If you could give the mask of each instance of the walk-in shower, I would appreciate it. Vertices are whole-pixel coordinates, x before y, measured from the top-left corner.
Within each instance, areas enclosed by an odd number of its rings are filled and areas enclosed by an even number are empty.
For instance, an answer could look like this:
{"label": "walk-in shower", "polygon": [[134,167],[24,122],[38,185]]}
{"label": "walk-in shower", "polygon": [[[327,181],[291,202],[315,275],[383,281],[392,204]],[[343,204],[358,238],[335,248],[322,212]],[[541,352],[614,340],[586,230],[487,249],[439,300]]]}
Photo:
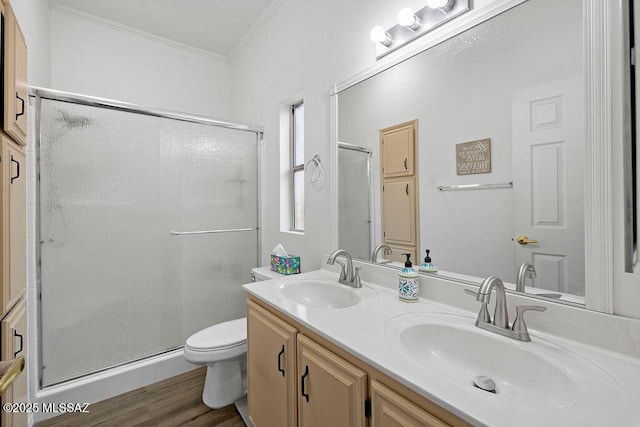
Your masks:
{"label": "walk-in shower", "polygon": [[230,123],[49,90],[33,89],[36,113],[37,171],[37,273],[40,293],[39,310],[38,352],[40,389],[180,348],[190,335],[208,325],[245,316],[245,295],[240,285],[250,281],[250,269],[258,265],[259,247],[259,154],[262,128]]}

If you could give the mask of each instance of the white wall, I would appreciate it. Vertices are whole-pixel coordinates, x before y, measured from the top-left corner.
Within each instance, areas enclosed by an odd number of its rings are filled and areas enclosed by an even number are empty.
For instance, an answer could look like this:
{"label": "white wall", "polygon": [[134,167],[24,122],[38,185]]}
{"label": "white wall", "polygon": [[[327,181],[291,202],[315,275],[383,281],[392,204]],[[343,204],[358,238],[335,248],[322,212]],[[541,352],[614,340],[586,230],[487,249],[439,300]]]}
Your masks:
{"label": "white wall", "polygon": [[14,1],[10,2],[18,21],[24,34],[28,50],[28,81],[29,85],[48,87],[50,86],[51,72],[50,64],[51,60],[50,37],[50,11],[48,2],[31,0]]}
{"label": "white wall", "polygon": [[217,56],[74,12],[55,9],[51,14],[51,85],[54,89],[128,102],[151,107],[160,108],[225,119],[230,116],[230,68],[227,60]]}

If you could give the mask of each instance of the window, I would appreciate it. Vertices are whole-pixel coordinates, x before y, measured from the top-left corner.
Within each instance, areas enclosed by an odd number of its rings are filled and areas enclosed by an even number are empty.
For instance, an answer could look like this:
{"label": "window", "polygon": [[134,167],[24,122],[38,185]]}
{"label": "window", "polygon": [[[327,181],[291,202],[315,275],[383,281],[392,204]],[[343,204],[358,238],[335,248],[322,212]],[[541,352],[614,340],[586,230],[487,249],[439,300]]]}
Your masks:
{"label": "window", "polygon": [[304,103],[301,102],[292,106],[291,111],[291,156],[291,192],[293,200],[291,204],[292,208],[291,216],[292,214],[291,229],[294,231],[304,231],[304,186],[305,182],[304,145]]}

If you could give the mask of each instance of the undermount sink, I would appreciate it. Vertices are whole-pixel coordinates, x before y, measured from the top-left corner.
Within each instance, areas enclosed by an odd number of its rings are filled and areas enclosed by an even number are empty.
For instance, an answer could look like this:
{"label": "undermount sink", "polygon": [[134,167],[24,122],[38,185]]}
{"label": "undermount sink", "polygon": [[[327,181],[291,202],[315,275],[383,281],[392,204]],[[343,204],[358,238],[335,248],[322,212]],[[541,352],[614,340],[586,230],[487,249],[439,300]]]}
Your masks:
{"label": "undermount sink", "polygon": [[351,288],[345,285],[337,283],[337,280],[321,279],[318,280],[310,279],[304,280],[290,280],[280,283],[276,288],[279,295],[284,298],[295,303],[310,307],[317,308],[336,309],[349,307],[359,303],[365,297],[375,295],[375,291],[364,285],[362,288]]}
{"label": "undermount sink", "polygon": [[473,388],[478,378],[482,383],[488,377],[495,386],[495,394],[478,388],[478,393],[554,406],[569,406],[577,400],[580,380],[585,375],[601,383],[616,386],[617,382],[604,371],[566,349],[540,337],[532,337],[532,342],[521,342],[482,330],[474,326],[475,319],[457,315],[434,313],[415,313],[396,317],[388,322],[385,330],[387,337],[396,343],[413,359],[426,369],[430,369]]}

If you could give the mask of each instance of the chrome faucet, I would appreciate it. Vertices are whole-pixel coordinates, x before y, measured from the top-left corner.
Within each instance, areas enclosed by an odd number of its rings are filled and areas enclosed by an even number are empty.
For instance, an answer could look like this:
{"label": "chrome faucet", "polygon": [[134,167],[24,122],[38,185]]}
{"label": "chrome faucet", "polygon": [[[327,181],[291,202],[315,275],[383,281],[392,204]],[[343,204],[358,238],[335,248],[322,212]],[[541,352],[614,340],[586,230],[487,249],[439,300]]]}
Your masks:
{"label": "chrome faucet", "polygon": [[[362,286],[359,274],[360,267],[354,269],[351,255],[346,251],[342,249],[338,249],[331,254],[327,260],[327,264],[332,265],[336,262],[341,266],[341,270],[338,282],[356,288],[361,288]],[[335,259],[339,256],[343,256],[346,260],[346,271],[345,268],[345,264]]]}
{"label": "chrome faucet", "polygon": [[530,279],[536,278],[536,272],[534,267],[530,263],[524,262],[526,263],[521,264],[518,271],[516,278],[516,291],[521,292],[525,292],[525,278],[532,278]]}
{"label": "chrome faucet", "polygon": [[[516,317],[511,328],[509,327],[506,297],[504,285],[500,279],[494,276],[491,276],[484,280],[480,286],[478,293],[468,290],[464,291],[470,294],[476,296],[476,300],[482,303],[475,325],[480,328],[521,341],[531,341],[523,315],[527,311],[545,311],[547,307],[537,306],[516,306]],[[491,292],[495,288],[496,292],[496,301],[493,321],[492,321],[487,308],[490,301]]]}
{"label": "chrome faucet", "polygon": [[505,289],[502,281],[498,277],[492,276],[484,280],[481,285],[476,298],[479,301],[484,305],[489,303],[491,292],[495,287],[496,293],[496,301],[493,321],[493,325],[500,328],[509,328]]}
{"label": "chrome faucet", "polygon": [[[388,254],[392,254],[392,250],[391,249],[387,244],[381,243],[380,243],[373,249],[370,260],[372,262],[377,263],[378,255],[378,254],[381,249],[385,249],[384,250],[383,254],[388,255]],[[391,262],[391,260],[386,260],[382,262],[381,263],[381,264]]]}

